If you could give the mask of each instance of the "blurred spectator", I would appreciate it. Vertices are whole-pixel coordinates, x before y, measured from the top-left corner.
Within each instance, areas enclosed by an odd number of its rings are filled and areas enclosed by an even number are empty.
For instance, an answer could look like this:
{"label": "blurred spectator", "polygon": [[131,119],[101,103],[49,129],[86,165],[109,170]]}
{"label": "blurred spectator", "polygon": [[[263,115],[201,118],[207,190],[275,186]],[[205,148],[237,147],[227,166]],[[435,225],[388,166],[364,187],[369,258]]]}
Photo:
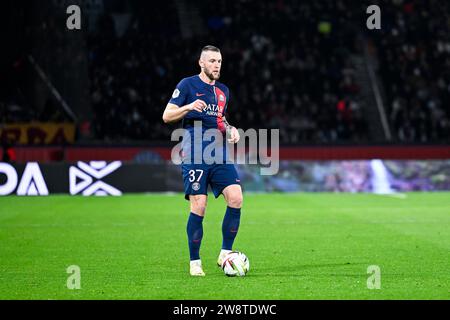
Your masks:
{"label": "blurred spectator", "polygon": [[10,142],[5,139],[3,139],[2,144],[3,155],[2,156],[2,162],[11,163],[16,162],[17,158],[15,150]]}

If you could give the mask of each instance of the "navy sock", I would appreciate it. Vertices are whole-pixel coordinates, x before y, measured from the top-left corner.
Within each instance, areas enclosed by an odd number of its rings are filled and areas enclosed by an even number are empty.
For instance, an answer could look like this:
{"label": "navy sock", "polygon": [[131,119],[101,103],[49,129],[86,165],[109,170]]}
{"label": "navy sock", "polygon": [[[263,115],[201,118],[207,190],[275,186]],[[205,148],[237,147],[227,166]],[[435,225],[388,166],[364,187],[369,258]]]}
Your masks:
{"label": "navy sock", "polygon": [[232,250],[232,247],[239,228],[240,223],[241,209],[227,207],[223,222],[222,227],[223,238],[222,249],[227,250]]}
{"label": "navy sock", "polygon": [[190,259],[191,261],[200,259],[199,253],[200,249],[201,242],[203,235],[203,227],[202,223],[204,218],[191,212],[190,214],[187,225],[188,245],[189,243]]}

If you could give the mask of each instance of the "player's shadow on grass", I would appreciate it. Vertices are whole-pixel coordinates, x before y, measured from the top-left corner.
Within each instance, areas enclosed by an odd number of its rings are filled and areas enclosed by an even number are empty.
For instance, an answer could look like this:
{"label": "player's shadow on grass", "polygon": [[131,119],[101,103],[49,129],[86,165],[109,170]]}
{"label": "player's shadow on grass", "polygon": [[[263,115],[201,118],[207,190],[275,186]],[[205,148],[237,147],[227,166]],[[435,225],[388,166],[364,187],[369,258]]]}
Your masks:
{"label": "player's shadow on grass", "polygon": [[[273,268],[266,268],[262,267],[257,269],[257,272],[251,274],[255,277],[269,276],[286,277],[305,277],[310,276],[316,274],[334,276],[361,276],[361,272],[353,273],[348,273],[348,267],[363,266],[365,267],[358,267],[358,272],[360,269],[364,272],[366,267],[370,265],[370,263],[353,263],[347,262],[345,263],[335,263],[317,264],[313,264],[290,266]],[[309,271],[314,269],[322,271],[318,272],[311,272]],[[339,271],[347,271],[347,273],[343,272],[342,273]],[[330,269],[329,272],[323,270]],[[304,272],[306,270],[309,272]]]}

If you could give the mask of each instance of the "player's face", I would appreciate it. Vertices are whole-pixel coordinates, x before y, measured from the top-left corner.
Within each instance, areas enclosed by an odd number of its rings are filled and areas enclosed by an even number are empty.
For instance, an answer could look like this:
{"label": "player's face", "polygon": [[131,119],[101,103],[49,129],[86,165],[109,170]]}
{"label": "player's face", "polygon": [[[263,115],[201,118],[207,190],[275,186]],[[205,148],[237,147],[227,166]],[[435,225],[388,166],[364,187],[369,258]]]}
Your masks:
{"label": "player's face", "polygon": [[207,51],[202,53],[202,55],[200,59],[200,65],[202,69],[202,70],[210,80],[217,80],[220,78],[220,74],[222,62],[222,58],[221,53],[212,51]]}

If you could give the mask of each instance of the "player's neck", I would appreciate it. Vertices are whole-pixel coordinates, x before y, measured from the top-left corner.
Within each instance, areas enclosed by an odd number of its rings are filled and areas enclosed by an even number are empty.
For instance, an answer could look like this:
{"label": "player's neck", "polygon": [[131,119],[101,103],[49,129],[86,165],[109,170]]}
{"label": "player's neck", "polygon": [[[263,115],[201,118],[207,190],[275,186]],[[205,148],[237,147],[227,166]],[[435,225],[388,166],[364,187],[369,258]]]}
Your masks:
{"label": "player's neck", "polygon": [[201,72],[199,75],[200,79],[204,82],[209,85],[215,85],[215,80],[211,80],[205,73]]}

